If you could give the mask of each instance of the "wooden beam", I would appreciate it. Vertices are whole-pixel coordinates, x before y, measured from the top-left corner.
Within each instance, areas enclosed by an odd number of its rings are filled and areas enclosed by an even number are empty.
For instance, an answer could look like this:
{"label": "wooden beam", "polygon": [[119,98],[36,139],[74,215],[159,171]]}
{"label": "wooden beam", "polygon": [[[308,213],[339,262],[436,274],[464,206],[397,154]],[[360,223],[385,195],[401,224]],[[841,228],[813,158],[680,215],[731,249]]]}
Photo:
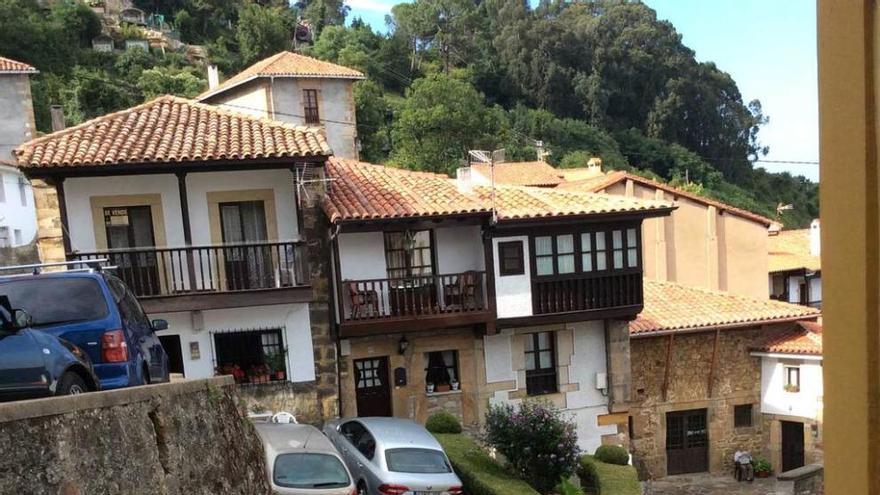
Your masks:
{"label": "wooden beam", "polygon": [[340,326],[340,337],[343,338],[390,334],[403,334],[432,329],[455,327],[474,326],[488,323],[494,321],[494,316],[489,310],[458,313],[378,318],[343,322]]}
{"label": "wooden beam", "polygon": [[311,302],[313,298],[311,286],[298,286],[294,287],[216,292],[203,292],[175,295],[138,297],[147,314],[244,307]]}
{"label": "wooden beam", "polygon": [[720,329],[716,329],[714,339],[713,350],[712,350],[708,380],[707,395],[708,398],[711,398],[713,394],[714,381],[716,364],[720,337]]}
{"label": "wooden beam", "polygon": [[[487,308],[492,314],[497,320],[496,301],[495,272],[494,271],[494,248],[492,238],[487,235],[487,232],[483,232],[483,241],[484,255]],[[486,331],[488,335],[493,335],[498,331],[494,321],[487,323]]]}
{"label": "wooden beam", "polygon": [[666,358],[665,366],[664,371],[664,378],[662,386],[662,398],[664,402],[667,400],[668,392],[669,381],[671,360],[672,349],[674,338],[675,333],[670,333],[667,343]]}
{"label": "wooden beam", "polygon": [[[190,220],[188,204],[188,196],[185,171],[177,171],[175,175],[177,176],[179,198],[184,238],[184,242],[187,247],[192,246],[191,224]],[[192,250],[187,250],[186,254],[189,289],[192,291],[196,290],[195,262]]]}
{"label": "wooden beam", "polygon": [[64,185],[64,178],[60,178],[49,181],[56,189],[56,194],[59,207],[60,225],[64,250],[66,255],[72,251],[71,242],[68,227],[68,216],[66,204]]}

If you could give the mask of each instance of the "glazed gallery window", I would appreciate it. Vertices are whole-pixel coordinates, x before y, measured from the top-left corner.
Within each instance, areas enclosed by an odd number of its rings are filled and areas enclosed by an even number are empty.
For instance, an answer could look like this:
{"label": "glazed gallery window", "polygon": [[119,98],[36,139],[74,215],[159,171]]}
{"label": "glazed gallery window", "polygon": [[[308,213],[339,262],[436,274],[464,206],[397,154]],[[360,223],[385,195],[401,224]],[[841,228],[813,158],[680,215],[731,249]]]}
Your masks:
{"label": "glazed gallery window", "polygon": [[394,279],[408,279],[433,275],[433,258],[432,235],[430,230],[416,231],[386,232],[384,236],[386,261],[388,277]]}
{"label": "glazed gallery window", "polygon": [[800,391],[800,368],[796,366],[784,366],[784,377],[785,381],[784,386],[785,391],[795,393]]}
{"label": "glazed gallery window", "polygon": [[510,241],[508,242],[501,242],[498,244],[499,258],[499,276],[524,275],[524,262],[523,241]]}
{"label": "glazed gallery window", "polygon": [[451,350],[425,353],[426,366],[425,370],[426,374],[425,379],[426,384],[433,384],[434,388],[434,392],[443,392],[458,389],[459,385],[458,355],[457,351]]}
{"label": "glazed gallery window", "polygon": [[541,395],[557,392],[557,375],[555,363],[555,336],[553,332],[540,332],[526,335],[525,344],[525,360],[527,395]]}
{"label": "glazed gallery window", "polygon": [[640,267],[639,250],[640,246],[639,231],[636,227],[560,234],[549,236],[533,236],[535,276],[550,276],[611,270],[636,269]]}

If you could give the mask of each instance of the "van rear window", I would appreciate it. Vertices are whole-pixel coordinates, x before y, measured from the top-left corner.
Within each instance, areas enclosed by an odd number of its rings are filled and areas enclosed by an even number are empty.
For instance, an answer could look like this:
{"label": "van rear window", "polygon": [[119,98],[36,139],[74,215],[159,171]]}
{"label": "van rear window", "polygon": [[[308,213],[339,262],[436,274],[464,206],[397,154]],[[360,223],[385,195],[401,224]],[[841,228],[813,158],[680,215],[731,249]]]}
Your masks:
{"label": "van rear window", "polygon": [[107,317],[108,309],[101,287],[96,280],[88,278],[47,278],[12,280],[0,284],[0,295],[8,297],[12,309],[24,309],[32,318],[34,327],[94,320]]}

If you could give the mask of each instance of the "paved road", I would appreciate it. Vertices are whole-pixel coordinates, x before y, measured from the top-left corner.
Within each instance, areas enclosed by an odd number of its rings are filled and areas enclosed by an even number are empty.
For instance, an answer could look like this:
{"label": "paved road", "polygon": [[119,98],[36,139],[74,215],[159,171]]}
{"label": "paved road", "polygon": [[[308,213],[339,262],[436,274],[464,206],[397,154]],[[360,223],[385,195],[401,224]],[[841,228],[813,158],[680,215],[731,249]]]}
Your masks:
{"label": "paved road", "polygon": [[732,476],[726,477],[716,477],[706,474],[698,474],[694,475],[679,475],[653,481],[645,495],[791,495],[793,488],[790,482],[779,482],[775,478],[757,479],[753,483],[735,481]]}

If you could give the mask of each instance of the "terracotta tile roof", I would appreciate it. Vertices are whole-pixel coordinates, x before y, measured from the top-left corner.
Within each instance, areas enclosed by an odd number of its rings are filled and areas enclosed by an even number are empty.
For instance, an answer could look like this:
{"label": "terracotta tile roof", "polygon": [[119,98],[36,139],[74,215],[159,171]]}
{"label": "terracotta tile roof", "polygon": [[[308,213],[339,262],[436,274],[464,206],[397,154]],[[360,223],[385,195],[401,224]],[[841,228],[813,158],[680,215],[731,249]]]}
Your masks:
{"label": "terracotta tile roof", "polygon": [[816,355],[821,356],[823,351],[822,340],[822,323],[802,321],[793,324],[784,330],[773,335],[760,344],[752,348],[753,351],[771,353],[805,355]]}
{"label": "terracotta tile roof", "polygon": [[692,287],[669,282],[654,281],[646,279],[644,283],[644,309],[630,325],[630,334],[635,335],[647,335],[741,326],[745,324],[757,324],[800,319],[817,319],[821,313],[813,308],[767,299],[756,299],[724,292]]}
{"label": "terracotta tile roof", "polygon": [[[500,184],[526,186],[556,186],[564,182],[558,170],[545,162],[539,161],[531,162],[503,162],[495,165],[494,176],[496,185]],[[488,180],[491,178],[492,173],[489,164],[474,164],[470,167]]]}
{"label": "terracotta tile roof", "polygon": [[223,110],[213,106],[171,96],[163,96],[138,106],[106,115],[66,129],[24,143],[15,151],[20,168],[33,168],[93,166],[135,163],[197,162],[237,159],[252,159],[328,155],[332,154],[322,130],[300,127]]}
{"label": "terracotta tile roof", "polygon": [[[471,214],[491,215],[491,188],[487,186],[473,186],[468,190],[459,188],[456,181],[444,175],[406,170],[335,158],[329,159],[326,170],[332,181],[331,190],[325,201],[325,209],[332,222],[359,220],[404,218],[411,217]],[[675,207],[671,203],[641,200],[615,196],[572,192],[530,187],[497,186],[495,197],[499,220],[507,220],[612,213],[643,212],[647,215],[665,215]]]}
{"label": "terracotta tile roof", "polygon": [[819,256],[812,256],[810,248],[810,229],[800,229],[798,230],[783,230],[768,237],[768,256],[769,273],[805,269],[811,271],[821,271],[821,260]]}
{"label": "terracotta tile roof", "polygon": [[708,206],[714,206],[718,209],[740,217],[748,219],[769,227],[778,222],[743,209],[737,208],[715,200],[679,189],[672,186],[633,174],[621,171],[613,171],[602,176],[590,179],[567,181],[556,187],[563,189],[593,192],[601,192],[609,187],[622,181],[628,179],[645,186],[662,190],[678,197],[683,197]]}
{"label": "terracotta tile roof", "polygon": [[261,77],[291,77],[314,78],[351,79],[362,79],[366,77],[359,71],[339,65],[287,51],[283,51],[255,63],[222,83],[218,86],[203,93],[196,98],[200,101],[239,85],[250,80]]}
{"label": "terracotta tile roof", "polygon": [[0,56],[0,74],[20,73],[29,74],[34,74],[38,73],[37,69],[30,65]]}

